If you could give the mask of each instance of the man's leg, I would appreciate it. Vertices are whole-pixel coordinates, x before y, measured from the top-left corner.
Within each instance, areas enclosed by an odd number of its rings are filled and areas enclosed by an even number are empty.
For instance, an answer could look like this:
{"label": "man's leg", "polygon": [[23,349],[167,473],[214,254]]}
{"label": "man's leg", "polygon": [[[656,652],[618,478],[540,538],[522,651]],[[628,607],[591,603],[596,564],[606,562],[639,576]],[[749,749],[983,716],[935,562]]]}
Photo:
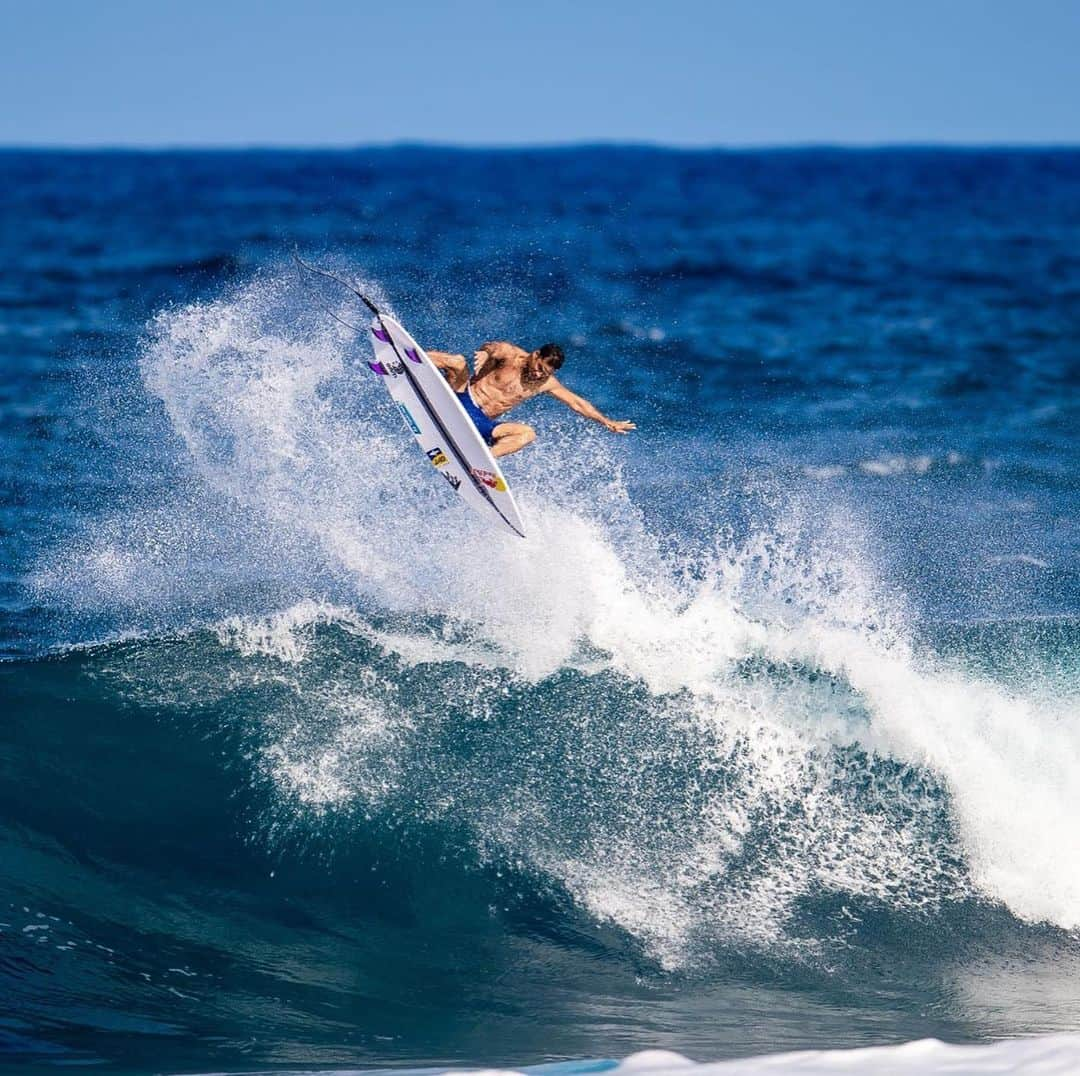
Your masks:
{"label": "man's leg", "polygon": [[497,458],[516,452],[533,442],[536,437],[535,431],[527,424],[512,422],[506,422],[497,424],[492,431],[493,444],[492,449],[492,455]]}

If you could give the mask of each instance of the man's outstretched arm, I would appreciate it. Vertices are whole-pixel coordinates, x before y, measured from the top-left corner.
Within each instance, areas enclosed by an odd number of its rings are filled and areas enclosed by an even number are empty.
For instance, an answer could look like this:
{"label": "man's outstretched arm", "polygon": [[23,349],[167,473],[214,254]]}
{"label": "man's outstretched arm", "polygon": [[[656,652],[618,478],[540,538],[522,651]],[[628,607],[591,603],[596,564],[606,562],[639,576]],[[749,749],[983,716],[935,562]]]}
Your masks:
{"label": "man's outstretched arm", "polygon": [[595,406],[585,399],[569,390],[559,382],[552,378],[546,391],[556,399],[565,404],[577,413],[599,423],[612,432],[624,434],[636,428],[635,423],[624,420],[612,420],[601,413]]}
{"label": "man's outstretched arm", "polygon": [[445,373],[452,388],[458,392],[463,391],[468,381],[469,373],[467,363],[463,355],[443,352],[435,350],[425,349],[428,356],[436,366]]}

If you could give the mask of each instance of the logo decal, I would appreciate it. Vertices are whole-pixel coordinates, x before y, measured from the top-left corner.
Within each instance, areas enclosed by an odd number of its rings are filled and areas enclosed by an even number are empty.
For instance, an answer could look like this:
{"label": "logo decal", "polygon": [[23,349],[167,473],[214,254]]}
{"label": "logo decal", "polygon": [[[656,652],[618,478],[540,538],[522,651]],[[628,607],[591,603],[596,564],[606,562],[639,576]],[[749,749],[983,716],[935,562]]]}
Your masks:
{"label": "logo decal", "polygon": [[371,370],[377,374],[384,376],[398,376],[404,373],[405,368],[402,362],[393,363],[373,362],[369,361],[367,364]]}
{"label": "logo decal", "polygon": [[439,468],[448,464],[448,458],[440,447],[436,447],[427,451],[426,454],[435,467]]}
{"label": "logo decal", "polygon": [[461,478],[449,472],[440,472],[449,483],[454,490],[459,489],[461,482]]}
{"label": "logo decal", "polygon": [[421,432],[420,429],[404,404],[398,402],[398,406],[407,424],[415,435],[419,436]]}
{"label": "logo decal", "polygon": [[500,492],[504,492],[508,489],[505,481],[491,472],[478,468],[472,468],[471,473],[474,477],[490,488]]}

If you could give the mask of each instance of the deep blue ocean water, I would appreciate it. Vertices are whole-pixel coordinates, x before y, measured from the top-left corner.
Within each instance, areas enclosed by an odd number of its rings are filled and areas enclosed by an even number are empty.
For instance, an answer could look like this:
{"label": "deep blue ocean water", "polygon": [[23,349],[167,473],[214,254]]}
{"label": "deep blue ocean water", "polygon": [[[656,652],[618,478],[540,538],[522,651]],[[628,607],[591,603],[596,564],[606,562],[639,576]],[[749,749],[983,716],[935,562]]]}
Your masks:
{"label": "deep blue ocean water", "polygon": [[[930,1035],[970,1042],[1080,1026],[1080,151],[831,150],[735,153],[603,148],[491,152],[403,148],[348,152],[0,153],[0,774],[0,1063],[74,1063],[153,1071],[511,1064],[620,1056],[651,1045],[712,1059],[796,1047],[858,1045]],[[505,466],[531,530],[527,542],[492,534],[433,477],[365,364],[369,345],[332,316],[365,325],[355,300],[293,268],[292,248],[369,288],[427,345],[467,352],[490,337],[565,345],[564,382],[639,431],[617,439],[547,400],[523,408],[540,439]]]}

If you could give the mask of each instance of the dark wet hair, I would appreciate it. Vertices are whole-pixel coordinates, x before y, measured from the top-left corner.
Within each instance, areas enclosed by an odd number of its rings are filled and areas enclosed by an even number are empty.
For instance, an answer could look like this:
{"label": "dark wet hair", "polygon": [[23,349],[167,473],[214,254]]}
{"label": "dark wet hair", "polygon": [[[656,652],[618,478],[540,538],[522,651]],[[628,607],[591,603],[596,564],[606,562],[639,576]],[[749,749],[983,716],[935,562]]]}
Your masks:
{"label": "dark wet hair", "polygon": [[548,360],[553,368],[557,370],[561,368],[565,360],[564,352],[560,345],[553,343],[547,343],[537,350],[540,358]]}

